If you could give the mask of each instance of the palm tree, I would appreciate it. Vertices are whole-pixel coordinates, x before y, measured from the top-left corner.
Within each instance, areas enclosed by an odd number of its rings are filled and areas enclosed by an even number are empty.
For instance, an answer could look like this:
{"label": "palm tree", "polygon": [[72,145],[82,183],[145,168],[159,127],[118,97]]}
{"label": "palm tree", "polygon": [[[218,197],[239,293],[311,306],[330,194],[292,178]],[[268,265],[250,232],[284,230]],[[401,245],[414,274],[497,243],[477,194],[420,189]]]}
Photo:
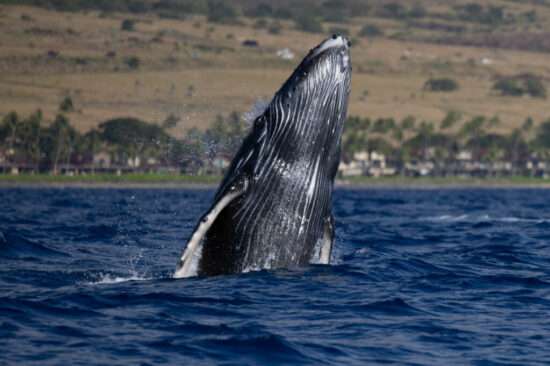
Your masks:
{"label": "palm tree", "polygon": [[41,149],[40,142],[42,130],[41,125],[43,118],[42,110],[37,110],[36,112],[21,122],[18,131],[19,138],[21,142],[22,153],[23,153],[26,162],[30,162],[33,166],[33,173],[38,171],[41,158]]}
{"label": "palm tree", "polygon": [[462,114],[460,112],[452,110],[451,112],[450,110],[442,121],[440,125],[440,130],[446,130],[450,129],[456,125],[462,118]]}
{"label": "palm tree", "polygon": [[52,168],[52,172],[54,175],[58,174],[58,170],[59,162],[65,159],[67,162],[72,152],[78,134],[75,129],[71,126],[68,118],[61,114],[59,114],[54,121],[48,128],[48,137],[45,150],[47,151],[48,159]]}
{"label": "palm tree", "polygon": [[14,150],[16,143],[17,135],[17,131],[19,123],[19,117],[16,112],[11,112],[4,118],[3,123],[5,132],[8,143],[8,148],[9,154],[14,155]]}
{"label": "palm tree", "polygon": [[550,149],[550,118],[540,124],[537,130],[537,134],[533,142],[534,146],[536,149],[544,159],[548,159],[550,154],[549,155]]}
{"label": "palm tree", "polygon": [[422,138],[423,144],[423,149],[422,147],[423,152],[422,154],[423,156],[423,160],[427,161],[428,159],[428,150],[430,146],[430,141],[431,137],[433,134],[434,130],[434,126],[432,122],[428,122],[424,121],[423,120],[416,130],[417,131],[417,135]]}
{"label": "palm tree", "polygon": [[474,154],[476,154],[479,160],[481,152],[479,148],[479,144],[477,143],[484,132],[484,127],[486,120],[486,118],[482,116],[478,116],[473,118],[468,122],[463,125],[459,133],[459,136],[467,140],[467,142],[473,149]]}
{"label": "palm tree", "polygon": [[509,160],[512,162],[514,170],[524,161],[529,152],[529,148],[524,138],[524,128],[515,128],[510,134],[507,138],[507,145],[506,150],[510,152]]}
{"label": "palm tree", "polygon": [[91,173],[94,174],[95,172],[95,166],[93,163],[94,157],[99,151],[101,149],[102,143],[101,135],[98,130],[92,129],[86,133],[80,141],[79,148],[81,149],[81,153],[86,156],[87,154],[87,160],[92,162]]}

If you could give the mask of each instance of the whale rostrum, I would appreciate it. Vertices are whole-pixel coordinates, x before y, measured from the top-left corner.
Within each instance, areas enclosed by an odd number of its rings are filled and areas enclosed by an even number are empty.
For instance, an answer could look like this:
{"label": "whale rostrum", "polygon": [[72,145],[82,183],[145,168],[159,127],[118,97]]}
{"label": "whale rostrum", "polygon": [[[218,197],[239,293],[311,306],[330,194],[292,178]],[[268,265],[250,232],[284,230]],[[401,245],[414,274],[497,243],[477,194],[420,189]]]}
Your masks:
{"label": "whale rostrum", "polygon": [[253,270],[297,267],[313,263],[329,264],[334,240],[334,220],[332,214],[332,191],[340,157],[341,134],[346,117],[351,78],[350,42],[344,37],[334,35],[310,51],[276,94],[263,113],[255,119],[250,133],[244,140],[232,162],[215,196],[213,204],[197,224],[178,263],[174,277],[207,276],[245,272]]}

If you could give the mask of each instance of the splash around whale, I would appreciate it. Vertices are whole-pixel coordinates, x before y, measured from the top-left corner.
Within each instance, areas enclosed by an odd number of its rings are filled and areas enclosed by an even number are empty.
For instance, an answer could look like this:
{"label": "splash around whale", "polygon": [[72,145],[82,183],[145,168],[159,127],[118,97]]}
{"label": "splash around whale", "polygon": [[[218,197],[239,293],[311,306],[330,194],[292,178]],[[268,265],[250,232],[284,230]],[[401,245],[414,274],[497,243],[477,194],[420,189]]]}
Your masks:
{"label": "splash around whale", "polygon": [[340,157],[341,134],[346,117],[351,78],[350,43],[345,37],[334,35],[311,50],[275,95],[263,113],[255,119],[251,132],[244,140],[216,194],[213,203],[197,224],[178,262],[174,277],[207,276],[237,273],[263,269],[300,267],[312,263],[330,263],[334,234],[334,220],[332,214],[332,191]]}

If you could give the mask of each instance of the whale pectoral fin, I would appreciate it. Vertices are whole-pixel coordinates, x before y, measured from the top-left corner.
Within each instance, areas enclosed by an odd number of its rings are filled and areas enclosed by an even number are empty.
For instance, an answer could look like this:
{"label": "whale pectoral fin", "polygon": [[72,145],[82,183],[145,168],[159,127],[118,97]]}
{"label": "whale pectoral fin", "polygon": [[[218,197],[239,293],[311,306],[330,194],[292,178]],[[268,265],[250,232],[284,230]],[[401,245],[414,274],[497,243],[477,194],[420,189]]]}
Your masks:
{"label": "whale pectoral fin", "polygon": [[331,256],[334,237],[334,219],[331,213],[325,221],[324,228],[323,239],[319,260],[319,264],[329,264]]}
{"label": "whale pectoral fin", "polygon": [[228,188],[224,194],[219,195],[219,199],[215,202],[209,211],[205,213],[197,225],[178,263],[177,268],[174,274],[173,278],[181,278],[195,276],[197,273],[198,266],[201,256],[203,239],[214,222],[223,209],[229,205],[233,201],[244,194],[248,187],[248,178],[243,178]]}

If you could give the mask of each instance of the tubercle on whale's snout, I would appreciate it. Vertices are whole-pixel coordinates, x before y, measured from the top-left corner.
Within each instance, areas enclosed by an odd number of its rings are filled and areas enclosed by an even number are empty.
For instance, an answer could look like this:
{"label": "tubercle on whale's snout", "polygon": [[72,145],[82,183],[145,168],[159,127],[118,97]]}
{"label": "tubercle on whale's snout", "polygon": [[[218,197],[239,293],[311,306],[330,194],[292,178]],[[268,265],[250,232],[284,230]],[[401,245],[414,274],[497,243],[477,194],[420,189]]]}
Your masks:
{"label": "tubercle on whale's snout", "polygon": [[311,59],[322,53],[330,49],[336,49],[334,48],[348,50],[351,46],[351,42],[345,37],[341,35],[334,34],[333,36],[327,39],[322,42],[316,47],[311,50],[309,56]]}

